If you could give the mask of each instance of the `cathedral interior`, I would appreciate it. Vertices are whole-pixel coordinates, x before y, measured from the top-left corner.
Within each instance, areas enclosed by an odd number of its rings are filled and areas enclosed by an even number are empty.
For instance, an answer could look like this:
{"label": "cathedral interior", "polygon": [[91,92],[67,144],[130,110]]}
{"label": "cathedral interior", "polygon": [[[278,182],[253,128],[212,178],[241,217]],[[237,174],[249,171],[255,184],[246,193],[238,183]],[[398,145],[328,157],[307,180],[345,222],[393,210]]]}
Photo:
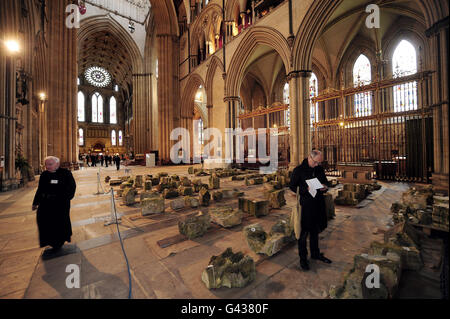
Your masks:
{"label": "cathedral interior", "polygon": [[[0,1],[0,299],[8,299],[360,299],[448,299],[448,231],[449,162],[448,107],[449,3],[443,0],[12,0]],[[320,247],[333,262],[329,265],[313,261],[309,273],[300,269],[293,222],[298,200],[288,187],[292,171],[315,149],[323,152],[322,166],[331,185],[326,197],[328,227],[320,235]],[[54,255],[39,245],[36,213],[31,208],[47,156],[59,157],[61,167],[71,171],[78,187],[70,209],[72,240]],[[363,284],[369,264],[379,265],[382,289],[373,289]],[[67,285],[67,265],[74,265],[79,272],[78,287]],[[108,160],[119,157],[120,167]]]}

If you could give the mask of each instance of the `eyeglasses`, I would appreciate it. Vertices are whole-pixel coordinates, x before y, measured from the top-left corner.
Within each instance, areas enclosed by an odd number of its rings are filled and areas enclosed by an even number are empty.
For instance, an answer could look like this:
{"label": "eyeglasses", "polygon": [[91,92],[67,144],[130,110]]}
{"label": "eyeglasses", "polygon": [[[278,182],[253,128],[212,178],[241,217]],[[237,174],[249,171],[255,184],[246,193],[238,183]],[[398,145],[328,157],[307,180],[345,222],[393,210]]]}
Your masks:
{"label": "eyeglasses", "polygon": [[321,162],[314,160],[310,155],[310,159],[315,163],[313,164],[320,165],[321,163]]}

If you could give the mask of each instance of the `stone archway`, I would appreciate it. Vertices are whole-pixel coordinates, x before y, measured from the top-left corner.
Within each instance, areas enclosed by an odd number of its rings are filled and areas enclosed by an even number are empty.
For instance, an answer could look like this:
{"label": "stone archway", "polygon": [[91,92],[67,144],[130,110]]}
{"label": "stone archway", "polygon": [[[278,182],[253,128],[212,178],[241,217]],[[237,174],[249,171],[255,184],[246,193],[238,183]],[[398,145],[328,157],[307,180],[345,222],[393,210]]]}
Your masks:
{"label": "stone archway", "polygon": [[273,28],[265,27],[253,27],[245,36],[232,58],[227,72],[226,85],[226,96],[231,97],[239,95],[239,90],[245,71],[245,66],[247,63],[249,58],[258,45],[265,45],[273,49],[280,55],[288,75],[291,70],[291,52],[287,41],[282,34]]}

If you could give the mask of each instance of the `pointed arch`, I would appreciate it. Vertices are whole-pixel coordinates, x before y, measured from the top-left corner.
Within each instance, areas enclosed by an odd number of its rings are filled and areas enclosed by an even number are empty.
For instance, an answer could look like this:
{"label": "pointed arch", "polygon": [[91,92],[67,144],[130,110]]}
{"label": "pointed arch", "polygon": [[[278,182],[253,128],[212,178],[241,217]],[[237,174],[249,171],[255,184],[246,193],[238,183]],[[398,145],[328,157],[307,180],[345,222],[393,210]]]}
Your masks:
{"label": "pointed arch", "polygon": [[[183,91],[182,97],[181,114],[182,117],[190,118],[193,116],[194,108],[194,98],[197,91],[201,84],[205,88],[205,83],[201,76],[193,72],[189,77],[186,85]],[[208,103],[208,94],[206,97],[207,100],[206,103]]]}
{"label": "pointed arch", "polygon": [[291,70],[291,52],[287,41],[281,33],[275,29],[267,27],[254,26],[243,38],[232,58],[227,71],[226,86],[226,90],[227,96],[238,96],[245,70],[245,66],[248,60],[258,45],[265,45],[274,49],[280,56],[283,62],[287,75]]}
{"label": "pointed arch", "polygon": [[216,71],[218,72],[222,71],[223,73],[223,64],[221,60],[216,56],[213,56],[210,61],[208,69],[206,75],[206,80],[205,85],[208,105],[214,105],[213,96],[213,81]]}

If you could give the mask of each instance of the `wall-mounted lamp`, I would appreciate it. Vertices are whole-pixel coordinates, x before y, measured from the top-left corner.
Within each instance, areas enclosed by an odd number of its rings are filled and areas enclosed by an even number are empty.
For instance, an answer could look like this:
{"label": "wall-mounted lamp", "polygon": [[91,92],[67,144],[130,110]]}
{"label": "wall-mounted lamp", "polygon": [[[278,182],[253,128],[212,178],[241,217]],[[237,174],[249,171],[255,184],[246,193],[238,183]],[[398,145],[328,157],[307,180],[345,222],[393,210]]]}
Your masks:
{"label": "wall-mounted lamp", "polygon": [[47,97],[46,98],[46,93],[44,92],[40,92],[39,95],[39,97],[41,101],[45,101]]}
{"label": "wall-mounted lamp", "polygon": [[20,50],[20,46],[18,41],[14,40],[8,40],[4,42],[7,49],[10,53],[18,53]]}

